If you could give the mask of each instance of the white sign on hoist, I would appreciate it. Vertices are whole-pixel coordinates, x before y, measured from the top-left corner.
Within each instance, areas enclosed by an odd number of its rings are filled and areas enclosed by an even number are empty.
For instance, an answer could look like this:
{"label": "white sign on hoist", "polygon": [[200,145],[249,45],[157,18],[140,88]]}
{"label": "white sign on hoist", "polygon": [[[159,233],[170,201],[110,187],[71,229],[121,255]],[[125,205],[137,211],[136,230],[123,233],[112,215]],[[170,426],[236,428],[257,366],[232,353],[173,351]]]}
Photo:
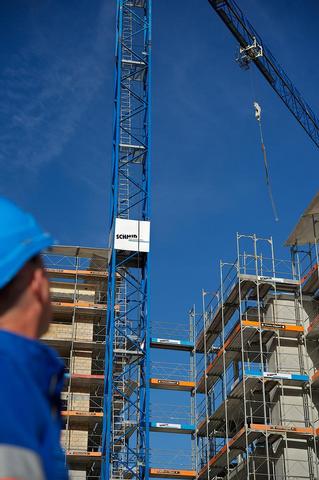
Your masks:
{"label": "white sign on hoist", "polygon": [[144,221],[116,218],[115,225],[115,231],[114,248],[117,250],[133,251],[142,252],[150,252],[150,221]]}

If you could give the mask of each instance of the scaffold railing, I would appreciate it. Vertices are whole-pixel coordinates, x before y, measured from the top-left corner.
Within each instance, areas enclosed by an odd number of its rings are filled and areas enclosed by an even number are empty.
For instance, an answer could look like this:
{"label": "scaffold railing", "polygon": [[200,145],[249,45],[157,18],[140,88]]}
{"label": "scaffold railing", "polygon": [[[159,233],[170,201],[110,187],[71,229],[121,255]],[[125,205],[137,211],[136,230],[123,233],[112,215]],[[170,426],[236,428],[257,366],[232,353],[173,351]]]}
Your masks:
{"label": "scaffold railing", "polygon": [[152,421],[163,422],[171,421],[190,424],[194,423],[194,419],[189,405],[182,404],[158,403],[151,403],[150,408],[150,412]]}
{"label": "scaffold railing", "polygon": [[193,340],[193,328],[189,324],[172,322],[157,322],[152,325],[151,334],[152,337],[158,337],[168,339]]}
{"label": "scaffold railing", "polygon": [[63,273],[67,274],[68,272],[72,273],[72,271],[79,273],[83,272],[84,274],[92,271],[92,278],[96,272],[101,279],[108,277],[106,272],[108,257],[109,254],[107,249],[91,249],[83,247],[78,247],[56,246],[58,247],[53,247],[51,251],[45,252],[43,253],[42,257],[44,264],[47,269],[52,270],[52,274],[56,273],[57,275]]}
{"label": "scaffold railing", "polygon": [[173,450],[152,448],[150,451],[150,465],[155,468],[181,469],[190,470],[194,469],[194,465],[192,462],[192,454],[191,450],[179,449]]}
{"label": "scaffold railing", "polygon": [[[314,319],[319,312],[314,305],[313,291],[319,280],[310,278],[306,289],[300,274],[301,270],[296,256],[290,260],[276,260],[272,238],[260,238],[255,235],[243,235],[237,234],[237,260],[233,262],[220,262],[220,285],[218,290],[211,293],[203,290],[203,309],[196,322],[196,386],[197,462],[199,466],[199,480],[220,478],[281,478],[280,465],[285,465],[285,478],[318,478],[317,442],[317,421],[315,392],[319,385],[319,374],[316,380],[314,365],[319,366],[314,340],[319,334]],[[300,460],[300,465],[290,461],[290,455],[296,455]],[[317,275],[317,260],[313,262],[311,275]],[[293,449],[297,445],[298,453]]]}
{"label": "scaffold railing", "polygon": [[157,362],[153,361],[151,364],[151,376],[154,377],[163,379],[180,380],[189,381],[193,380],[193,377],[191,369],[190,364],[183,363],[177,362]]}

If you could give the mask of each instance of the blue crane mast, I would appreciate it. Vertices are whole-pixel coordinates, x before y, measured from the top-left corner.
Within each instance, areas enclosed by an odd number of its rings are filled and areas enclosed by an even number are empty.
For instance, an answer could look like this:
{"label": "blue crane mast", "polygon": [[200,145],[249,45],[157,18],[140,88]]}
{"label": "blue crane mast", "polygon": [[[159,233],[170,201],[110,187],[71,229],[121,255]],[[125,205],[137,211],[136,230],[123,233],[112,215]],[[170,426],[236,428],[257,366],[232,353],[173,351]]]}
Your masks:
{"label": "blue crane mast", "polygon": [[115,84],[110,225],[110,254],[108,274],[108,299],[106,325],[106,337],[103,429],[101,479],[147,479],[149,475],[149,393],[150,359],[149,270],[150,188],[151,104],[151,0],[117,0],[115,71]]}
{"label": "blue crane mast", "polygon": [[244,15],[242,11],[234,0],[208,0],[210,4],[240,44],[240,51],[241,55],[240,60],[242,64],[247,65],[251,61],[253,62],[301,125],[318,148],[319,146],[319,121],[310,107],[304,100],[287,75],[270,51],[263,42],[261,38]]}

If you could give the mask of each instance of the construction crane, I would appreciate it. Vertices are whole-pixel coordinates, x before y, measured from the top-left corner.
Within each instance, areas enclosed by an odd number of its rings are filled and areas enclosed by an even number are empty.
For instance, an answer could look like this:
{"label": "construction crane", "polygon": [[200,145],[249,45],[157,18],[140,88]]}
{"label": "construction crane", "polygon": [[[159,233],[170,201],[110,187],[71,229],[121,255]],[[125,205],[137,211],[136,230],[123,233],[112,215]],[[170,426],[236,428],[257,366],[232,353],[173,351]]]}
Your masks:
{"label": "construction crane", "polygon": [[150,358],[149,271],[150,190],[151,101],[150,97],[151,69],[151,0],[117,0],[114,113],[110,229],[109,243],[112,257],[109,259],[106,334],[103,431],[101,479],[147,479],[149,474],[149,380]]}
{"label": "construction crane", "polygon": [[[106,330],[105,372],[104,379],[104,404],[101,480],[120,480],[129,479],[147,480],[149,476],[149,447],[150,417],[149,407],[150,353],[150,313],[149,308],[150,286],[150,256],[149,249],[150,213],[151,119],[151,0],[117,0],[115,67],[115,83],[110,227],[109,247],[111,252],[109,261]],[[319,148],[319,123],[309,106],[305,102],[233,0],[208,0],[241,44],[241,61],[246,64],[253,61]]]}
{"label": "construction crane", "polygon": [[304,129],[319,149],[319,120],[310,107],[304,100],[287,75],[270,51],[263,42],[261,38],[244,15],[242,11],[234,0],[208,0],[210,4],[238,41],[240,45],[240,55],[239,60],[242,66],[248,66],[249,62],[253,62],[263,75],[268,82]]}

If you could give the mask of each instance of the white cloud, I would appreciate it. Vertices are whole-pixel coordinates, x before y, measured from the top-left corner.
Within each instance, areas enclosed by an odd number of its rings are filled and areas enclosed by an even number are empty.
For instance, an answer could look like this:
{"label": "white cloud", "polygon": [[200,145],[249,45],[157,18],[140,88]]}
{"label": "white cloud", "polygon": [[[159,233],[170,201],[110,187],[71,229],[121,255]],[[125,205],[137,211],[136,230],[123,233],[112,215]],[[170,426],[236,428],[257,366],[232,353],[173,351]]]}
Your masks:
{"label": "white cloud", "polygon": [[[106,71],[105,60],[106,45],[114,34],[105,28],[106,19],[110,14],[110,5],[105,0],[101,9],[98,13],[96,25],[82,35],[81,28],[83,19],[77,23],[76,18],[62,19],[61,31],[62,39],[55,38],[59,32],[57,18],[52,29],[46,25],[46,29],[41,26],[41,18],[31,18],[32,30],[31,40],[19,51],[14,54],[4,69],[0,81],[0,116],[3,127],[0,133],[0,162],[4,167],[15,168],[24,166],[33,173],[41,166],[50,162],[60,155],[65,146],[73,135],[82,116],[92,101],[105,80],[107,74],[114,74]],[[47,8],[54,9],[53,5],[48,4]]]}

